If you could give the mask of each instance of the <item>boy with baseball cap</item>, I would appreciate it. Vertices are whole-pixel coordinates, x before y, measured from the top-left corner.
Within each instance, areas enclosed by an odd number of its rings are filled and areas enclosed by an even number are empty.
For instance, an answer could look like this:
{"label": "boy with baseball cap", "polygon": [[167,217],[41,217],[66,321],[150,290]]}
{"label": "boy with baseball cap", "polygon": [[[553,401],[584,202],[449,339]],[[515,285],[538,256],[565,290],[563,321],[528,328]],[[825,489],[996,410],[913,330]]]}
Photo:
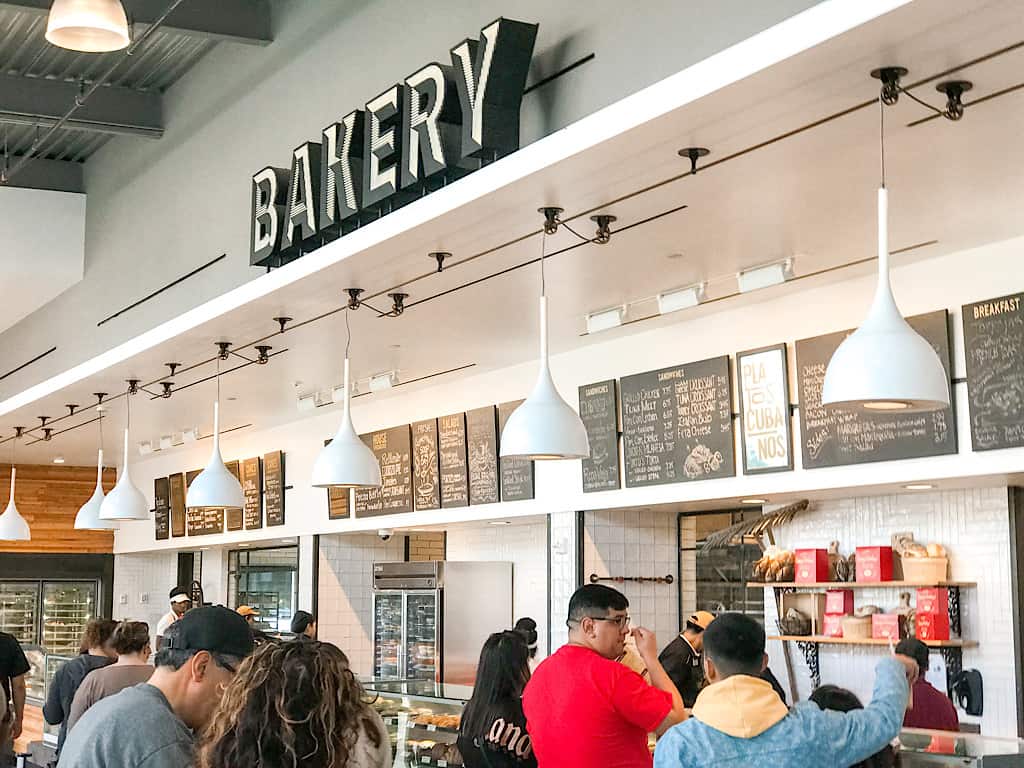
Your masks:
{"label": "boy with baseball cap", "polygon": [[714,615],[706,611],[697,611],[688,618],[683,631],[670,643],[663,650],[659,656],[659,660],[682,696],[684,706],[688,708],[692,707],[704,683],[702,669],[703,633],[714,619]]}

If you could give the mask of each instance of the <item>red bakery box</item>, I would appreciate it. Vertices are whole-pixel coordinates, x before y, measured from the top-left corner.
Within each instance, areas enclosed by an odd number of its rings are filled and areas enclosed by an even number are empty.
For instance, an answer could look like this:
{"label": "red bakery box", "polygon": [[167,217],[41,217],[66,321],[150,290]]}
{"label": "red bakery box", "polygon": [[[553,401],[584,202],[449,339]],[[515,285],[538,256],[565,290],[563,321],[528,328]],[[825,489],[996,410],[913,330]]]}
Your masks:
{"label": "red bakery box", "polygon": [[852,615],[854,611],[854,594],[852,590],[844,589],[826,591],[826,602],[825,613],[828,615]]}
{"label": "red bakery box", "polygon": [[826,614],[824,618],[822,635],[826,637],[839,638],[843,638],[843,620],[847,617],[843,615]]}
{"label": "red bakery box", "polygon": [[901,639],[900,630],[900,616],[896,614],[872,614],[872,639],[890,639],[897,643]]}
{"label": "red bakery box", "polygon": [[918,613],[916,615],[916,625],[915,632],[918,639],[926,641],[945,641],[950,639],[950,626],[948,614],[944,613]]}
{"label": "red bakery box", "polygon": [[891,581],[893,576],[893,554],[891,546],[856,547],[856,581],[869,583]]}
{"label": "red bakery box", "polygon": [[948,614],[949,608],[949,593],[948,588],[920,588],[917,590],[916,613],[942,614],[944,615]]}
{"label": "red bakery box", "polygon": [[795,553],[795,582],[802,583],[827,582],[829,578],[828,557],[827,549],[797,549]]}

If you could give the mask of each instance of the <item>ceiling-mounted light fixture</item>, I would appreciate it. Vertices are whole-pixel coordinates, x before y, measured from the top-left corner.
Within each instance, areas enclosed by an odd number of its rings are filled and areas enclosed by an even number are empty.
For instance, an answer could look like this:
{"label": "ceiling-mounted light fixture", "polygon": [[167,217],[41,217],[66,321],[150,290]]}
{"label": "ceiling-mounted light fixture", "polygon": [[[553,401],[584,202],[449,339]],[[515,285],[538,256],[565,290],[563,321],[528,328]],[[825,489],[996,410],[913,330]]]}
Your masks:
{"label": "ceiling-mounted light fixture", "polygon": [[62,455],[58,455],[53,458],[53,463],[58,465],[62,465],[65,463],[65,459]]}
{"label": "ceiling-mounted light fixture", "polygon": [[104,407],[99,405],[99,444],[97,464],[97,482],[94,492],[90,498],[79,510],[75,517],[74,526],[75,530],[112,530],[117,528],[115,521],[101,519],[100,514],[105,496],[102,485],[102,477],[104,465],[103,458],[103,431],[102,424]]}
{"label": "ceiling-mounted light fixture", "polygon": [[389,371],[377,374],[370,377],[368,386],[371,392],[378,392],[390,389],[397,383],[397,372],[393,371]]}
{"label": "ceiling-mounted light fixture", "polygon": [[240,510],[245,506],[244,493],[238,479],[227,469],[220,451],[219,437],[220,361],[226,356],[227,342],[218,342],[221,351],[216,360],[216,398],[214,404],[214,418],[213,445],[210,458],[206,467],[194,479],[188,489],[186,497],[186,508],[211,509]]}
{"label": "ceiling-mounted light fixture", "polygon": [[15,502],[15,479],[16,475],[15,458],[15,451],[17,440],[23,433],[23,427],[17,427],[15,436],[12,440],[11,465],[11,486],[9,502],[5,510],[0,516],[0,540],[9,541],[31,541],[30,529],[27,522],[17,510]]}
{"label": "ceiling-mounted light fixture", "polygon": [[183,443],[195,443],[199,438],[199,430],[195,427],[191,427],[183,430],[182,437]]}
{"label": "ceiling-mounted light fixture", "polygon": [[500,455],[507,458],[514,457],[528,459],[580,459],[591,455],[586,430],[579,415],[558,393],[551,376],[548,357],[548,331],[546,289],[544,274],[547,235],[557,229],[558,216],[562,208],[546,207],[539,210],[545,217],[544,235],[542,235],[540,317],[540,370],[533,390],[524,402],[511,413],[501,434]]}
{"label": "ceiling-mounted light fixture", "polygon": [[126,14],[120,0],[54,0],[50,10],[45,37],[47,41],[56,46],[71,50],[94,53],[117,51],[125,48],[131,43]]}
{"label": "ceiling-mounted light fixture", "polygon": [[346,308],[344,312],[346,324],[346,341],[342,390],[343,400],[343,410],[341,423],[337,432],[329,444],[322,449],[316,458],[312,472],[311,483],[312,487],[343,487],[347,488],[380,487],[382,483],[380,465],[372,451],[359,437],[353,426],[350,411],[350,363],[349,356],[351,336],[349,321],[350,308]]}
{"label": "ceiling-mounted light fixture", "polygon": [[166,450],[172,448],[174,444],[174,440],[173,435],[162,435],[159,440],[159,450]]}
{"label": "ceiling-mounted light fixture", "polygon": [[878,277],[875,295],[867,316],[859,328],[842,342],[831,358],[825,373],[822,391],[822,404],[828,406],[874,410],[925,411],[949,407],[949,377],[932,345],[915,331],[904,319],[894,300],[889,274],[888,201],[885,179],[884,134],[884,104],[881,96],[879,100],[880,118],[881,183],[878,193]]}
{"label": "ceiling-mounted light fixture", "polygon": [[100,520],[136,520],[140,521],[149,519],[149,511],[143,495],[133,483],[130,475],[129,464],[130,404],[131,396],[138,392],[138,380],[130,380],[126,397],[126,425],[124,432],[123,464],[116,485],[102,501],[99,514]]}
{"label": "ceiling-mounted light fixture", "polygon": [[659,314],[665,314],[697,306],[705,301],[706,291],[706,282],[700,282],[689,286],[661,293],[657,297]]}
{"label": "ceiling-mounted light fixture", "polygon": [[586,326],[588,335],[611,329],[622,325],[626,312],[626,307],[622,305],[591,313],[586,316]]}
{"label": "ceiling-mounted light fixture", "polygon": [[141,456],[152,454],[154,451],[154,447],[151,441],[141,441],[138,445],[138,451]]}
{"label": "ceiling-mounted light fixture", "polygon": [[791,257],[748,269],[736,274],[740,293],[746,293],[764,288],[782,284],[793,278],[793,258]]}

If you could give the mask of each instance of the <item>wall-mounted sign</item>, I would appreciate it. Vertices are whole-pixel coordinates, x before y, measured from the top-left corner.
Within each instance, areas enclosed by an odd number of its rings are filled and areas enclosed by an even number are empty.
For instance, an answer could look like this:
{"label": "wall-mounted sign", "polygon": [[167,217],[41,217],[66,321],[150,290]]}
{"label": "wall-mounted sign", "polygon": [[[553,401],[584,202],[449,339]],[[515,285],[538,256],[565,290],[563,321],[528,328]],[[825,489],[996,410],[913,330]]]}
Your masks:
{"label": "wall-mounted sign", "polygon": [[266,505],[266,527],[285,525],[285,500],[284,496],[285,476],[285,461],[283,452],[276,451],[264,455],[263,460],[264,484],[264,493]]}
{"label": "wall-mounted sign", "polygon": [[373,220],[496,158],[517,150],[519,145],[519,110],[538,29],[537,25],[499,18],[481,30],[480,40],[466,39],[451,49],[451,65],[432,63],[390,87],[322,131],[322,142],[306,142],[292,152],[290,169],[267,167],[252,176],[250,236],[250,263],[261,266],[279,266],[359,227],[365,220]]}
{"label": "wall-mounted sign", "polygon": [[381,470],[382,484],[380,488],[356,489],[354,507],[356,517],[365,517],[413,512],[412,450],[409,424],[361,436],[377,458]]}
{"label": "wall-mounted sign", "polygon": [[247,458],[241,462],[241,482],[245,499],[245,506],[242,513],[244,529],[249,530],[262,528],[263,523],[262,515],[263,484],[262,479],[261,462],[259,457]]}
{"label": "wall-mounted sign", "polygon": [[171,533],[172,537],[181,537],[186,535],[185,493],[186,489],[184,476],[179,472],[168,477],[169,486]]}
{"label": "wall-mounted sign", "polygon": [[744,473],[749,474],[789,470],[793,468],[792,438],[789,400],[787,351],[785,343],[770,347],[737,353],[736,361],[740,409],[743,463]]}
{"label": "wall-mounted sign", "polygon": [[591,454],[581,462],[584,493],[617,489],[621,487],[618,443],[617,383],[614,379],[582,386],[578,390],[580,416],[587,433]]}
{"label": "wall-mounted sign", "polygon": [[[506,457],[500,459],[500,476],[501,496],[503,501],[515,501],[533,499],[535,490],[534,483],[534,461],[527,459]],[[512,412],[524,401],[518,400],[498,405],[499,438],[498,442],[500,447],[500,434]]]}
{"label": "wall-mounted sign", "polygon": [[458,413],[438,418],[441,508],[463,507],[469,505],[468,480],[468,469],[465,413]]}
{"label": "wall-mounted sign", "polygon": [[440,482],[438,436],[438,427],[436,418],[412,423],[413,486],[415,510],[431,510],[440,508]]}
{"label": "wall-mounted sign", "polygon": [[973,450],[983,450],[1024,446],[1024,301],[1024,293],[1019,293],[962,306],[967,377]]}
{"label": "wall-mounted sign", "polygon": [[[351,493],[349,488],[345,487],[329,487],[326,489],[328,501],[328,520],[348,519],[350,516],[350,503]],[[324,442],[325,447],[329,445],[333,440],[327,438]]]}
{"label": "wall-mounted sign", "polygon": [[467,456],[468,466],[469,500],[472,505],[500,502],[498,471],[497,428],[497,417],[495,405],[466,411]]}
{"label": "wall-mounted sign", "polygon": [[154,488],[155,512],[154,518],[155,526],[155,539],[160,540],[165,540],[169,538],[170,532],[170,494],[168,477],[154,479]]}
{"label": "wall-mounted sign", "polygon": [[219,534],[224,532],[224,509],[186,508],[186,528],[188,536],[195,536]]}
{"label": "wall-mounted sign", "polygon": [[[226,530],[230,532],[244,529],[244,509],[227,509],[225,513]],[[236,460],[234,461],[226,462],[226,466],[229,471],[240,483],[242,482],[240,461]]]}

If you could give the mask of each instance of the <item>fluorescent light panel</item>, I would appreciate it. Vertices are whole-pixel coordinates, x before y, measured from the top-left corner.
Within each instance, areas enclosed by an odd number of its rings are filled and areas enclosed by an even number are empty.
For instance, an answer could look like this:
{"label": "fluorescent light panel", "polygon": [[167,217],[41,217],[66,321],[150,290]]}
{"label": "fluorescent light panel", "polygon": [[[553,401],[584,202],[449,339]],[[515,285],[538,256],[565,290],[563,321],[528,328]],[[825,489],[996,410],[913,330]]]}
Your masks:
{"label": "fluorescent light panel", "polygon": [[369,382],[369,388],[371,392],[378,392],[392,388],[396,382],[397,377],[394,371],[384,372],[370,377]]}
{"label": "fluorescent light panel", "polygon": [[659,314],[665,314],[697,306],[704,301],[706,284],[702,282],[693,285],[661,293],[657,297]]}
{"label": "fluorescent light panel", "polygon": [[607,309],[588,314],[586,318],[587,333],[592,334],[618,327],[622,324],[625,314],[625,306],[621,305]]}
{"label": "fluorescent light panel", "polygon": [[739,273],[737,277],[740,292],[745,293],[782,284],[793,277],[791,258],[785,260],[749,269]]}

